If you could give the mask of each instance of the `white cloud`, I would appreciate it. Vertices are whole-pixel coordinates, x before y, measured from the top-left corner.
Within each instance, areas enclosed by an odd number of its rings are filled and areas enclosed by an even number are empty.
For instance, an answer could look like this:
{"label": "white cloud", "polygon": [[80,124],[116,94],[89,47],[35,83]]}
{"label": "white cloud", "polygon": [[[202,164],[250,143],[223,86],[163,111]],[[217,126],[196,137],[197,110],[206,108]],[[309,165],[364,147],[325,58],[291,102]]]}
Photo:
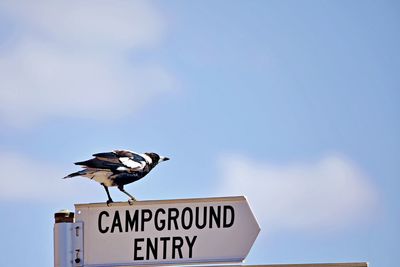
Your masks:
{"label": "white cloud", "polygon": [[7,13],[9,19],[14,20],[13,34],[7,35],[11,41],[0,50],[0,77],[2,81],[0,89],[0,120],[15,126],[28,126],[51,116],[65,116],[101,119],[120,118],[139,110],[154,97],[170,91],[174,85],[174,79],[162,65],[156,62],[138,63],[127,59],[127,51],[134,52],[141,48],[157,45],[164,32],[161,18],[155,9],[146,2],[130,1],[75,1],[11,1],[0,4],[1,11]]}
{"label": "white cloud", "polygon": [[5,13],[14,18],[14,22],[20,30],[22,34],[45,38],[49,41],[57,41],[66,45],[81,46],[83,45],[94,46],[90,48],[108,47],[111,46],[119,48],[127,47],[152,45],[158,42],[163,32],[163,22],[161,17],[155,8],[145,1],[109,1],[105,0],[87,1],[74,1],[62,0],[58,1],[44,0],[31,1],[25,0],[13,0],[9,1],[2,1],[0,6]]}
{"label": "white cloud", "polygon": [[[70,199],[77,196],[88,195],[88,192],[97,192],[94,190],[88,190],[89,183],[80,183],[78,187],[75,183],[60,179],[66,175],[66,174],[60,166],[47,165],[42,162],[28,158],[20,154],[12,152],[3,152],[0,153],[0,161],[2,165],[2,172],[0,180],[0,199],[5,200],[37,200],[41,201]],[[101,188],[99,188],[98,192],[101,192]]]}
{"label": "white cloud", "polygon": [[219,189],[219,194],[230,195],[246,195],[254,209],[256,216],[266,231],[280,230],[284,229],[303,230],[328,229],[341,227],[359,222],[371,213],[377,203],[377,192],[363,172],[349,160],[344,157],[335,155],[326,157],[317,162],[308,164],[302,163],[279,166],[267,163],[256,162],[248,158],[241,156],[229,155],[220,160],[221,176],[221,181]]}

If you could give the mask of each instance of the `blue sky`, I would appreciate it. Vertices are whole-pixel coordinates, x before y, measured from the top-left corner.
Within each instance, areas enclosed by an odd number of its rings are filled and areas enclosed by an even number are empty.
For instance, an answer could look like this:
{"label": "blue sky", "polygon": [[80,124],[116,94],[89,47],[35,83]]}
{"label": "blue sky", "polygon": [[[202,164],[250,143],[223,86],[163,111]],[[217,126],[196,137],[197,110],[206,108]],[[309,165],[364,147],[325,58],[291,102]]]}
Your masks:
{"label": "blue sky", "polygon": [[[158,167],[146,178],[126,188],[139,199],[189,198],[240,194],[248,197],[263,230],[245,263],[250,264],[367,261],[373,266],[395,266],[397,262],[400,218],[399,189],[400,161],[399,89],[400,5],[395,1],[120,1],[115,2],[99,1],[3,1],[0,5],[0,159],[3,172],[0,179],[1,237],[2,263],[6,266],[52,266],[52,237],[53,213],[64,208],[73,209],[73,203],[97,202],[106,200],[104,189],[87,179],[61,180],[63,176],[76,170],[73,162],[86,159],[93,153],[121,148],[142,152],[152,151],[169,156],[171,160]],[[125,196],[111,188],[114,199],[125,200]]]}

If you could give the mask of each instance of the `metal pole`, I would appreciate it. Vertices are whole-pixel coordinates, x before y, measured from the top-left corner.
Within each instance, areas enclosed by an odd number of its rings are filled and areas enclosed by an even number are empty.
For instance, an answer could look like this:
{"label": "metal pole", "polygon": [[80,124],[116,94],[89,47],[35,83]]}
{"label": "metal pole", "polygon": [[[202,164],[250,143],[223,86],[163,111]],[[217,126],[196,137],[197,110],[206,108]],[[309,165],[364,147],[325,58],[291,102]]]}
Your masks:
{"label": "metal pole", "polygon": [[74,219],[74,213],[67,210],[62,210],[54,214],[55,219],[54,230],[54,267],[73,267],[73,250],[72,252],[73,246],[72,235]]}

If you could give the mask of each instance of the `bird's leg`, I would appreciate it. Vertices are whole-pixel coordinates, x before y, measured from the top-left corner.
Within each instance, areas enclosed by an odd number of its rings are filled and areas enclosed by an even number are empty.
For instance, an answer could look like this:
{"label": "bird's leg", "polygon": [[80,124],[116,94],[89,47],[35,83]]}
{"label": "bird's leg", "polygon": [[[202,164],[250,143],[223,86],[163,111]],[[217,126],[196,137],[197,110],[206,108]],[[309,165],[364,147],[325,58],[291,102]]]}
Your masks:
{"label": "bird's leg", "polygon": [[108,207],[109,205],[109,204],[113,202],[113,201],[111,197],[107,186],[106,186],[102,183],[103,186],[107,194],[108,198],[107,203],[106,201],[107,205]]}
{"label": "bird's leg", "polygon": [[124,190],[123,185],[119,185],[118,188],[120,191],[124,193],[130,197],[130,200],[128,200],[129,204],[132,204],[132,201],[136,201],[136,199],[126,191]]}

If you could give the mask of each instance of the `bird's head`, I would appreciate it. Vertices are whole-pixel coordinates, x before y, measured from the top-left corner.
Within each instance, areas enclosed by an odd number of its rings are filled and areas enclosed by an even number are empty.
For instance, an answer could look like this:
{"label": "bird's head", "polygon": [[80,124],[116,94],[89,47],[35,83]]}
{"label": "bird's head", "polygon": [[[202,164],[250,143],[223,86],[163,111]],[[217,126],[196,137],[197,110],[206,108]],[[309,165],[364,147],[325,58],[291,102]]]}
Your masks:
{"label": "bird's head", "polygon": [[161,156],[155,153],[149,152],[148,153],[144,153],[151,158],[152,162],[149,164],[153,167],[157,165],[158,163],[169,160],[169,158],[167,157]]}

